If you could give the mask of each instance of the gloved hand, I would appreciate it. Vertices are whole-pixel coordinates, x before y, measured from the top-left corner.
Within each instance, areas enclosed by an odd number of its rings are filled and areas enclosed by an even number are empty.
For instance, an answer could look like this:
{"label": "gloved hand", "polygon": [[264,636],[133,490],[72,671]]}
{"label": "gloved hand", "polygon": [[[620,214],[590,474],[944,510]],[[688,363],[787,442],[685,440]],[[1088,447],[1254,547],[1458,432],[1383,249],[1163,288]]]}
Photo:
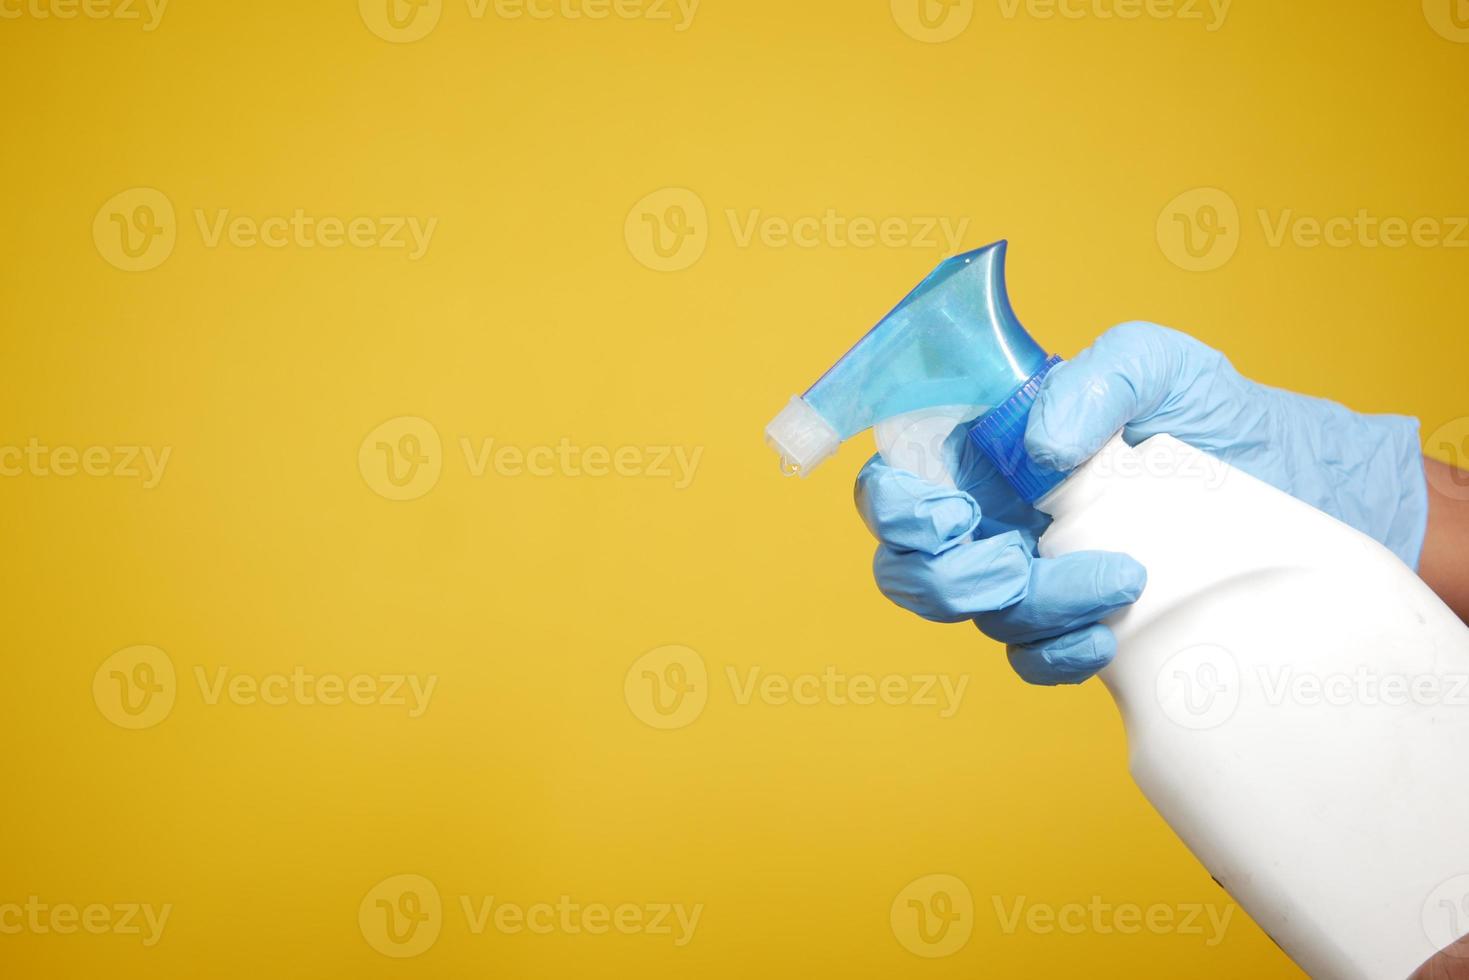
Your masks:
{"label": "gloved hand", "polygon": [[1110,663],[1116,651],[1115,637],[1100,620],[1137,600],[1146,582],[1146,570],[1132,558],[1117,553],[1081,552],[1050,560],[1036,557],[1036,542],[1050,520],[1023,500],[968,437],[964,425],[942,446],[945,468],[955,478],[956,488],[941,488],[874,456],[857,476],[856,499],[860,514],[880,543],[873,564],[879,589],[897,604],[934,622],[973,621],[987,635],[1007,644],[1012,665],[1026,682],[1045,685],[1081,683]]}
{"label": "gloved hand", "polygon": [[1165,432],[1331,515],[1381,542],[1416,570],[1423,545],[1428,513],[1427,485],[1416,418],[1357,414],[1334,402],[1264,386],[1243,378],[1222,354],[1184,334],[1149,323],[1128,323],[1111,329],[1073,360],[1059,365],[1047,377],[1028,421],[1025,447],[1035,461],[1058,471],[1070,471],[1097,451],[1121,428],[1129,445]]}
{"label": "gloved hand", "polygon": [[[1427,515],[1427,495],[1415,419],[1358,415],[1336,404],[1255,384],[1241,377],[1223,356],[1188,336],[1152,324],[1130,323],[1111,329],[1086,351],[1049,373],[1030,416],[1025,445],[1036,462],[1065,472],[1092,456],[1119,429],[1130,444],[1165,431],[1369,533],[1414,566],[1421,550]],[[944,444],[945,461],[958,489],[940,488],[873,458],[857,477],[858,511],[880,542],[873,566],[880,589],[898,604],[936,622],[974,621],[984,633],[1008,645],[1010,662],[1026,681],[1041,684],[1080,683],[1107,665],[1115,654],[1115,640],[1100,620],[1136,600],[1146,583],[1145,570],[1126,555],[1092,552],[1045,560],[1035,555],[1035,542],[1050,520],[1024,503],[961,431]]]}

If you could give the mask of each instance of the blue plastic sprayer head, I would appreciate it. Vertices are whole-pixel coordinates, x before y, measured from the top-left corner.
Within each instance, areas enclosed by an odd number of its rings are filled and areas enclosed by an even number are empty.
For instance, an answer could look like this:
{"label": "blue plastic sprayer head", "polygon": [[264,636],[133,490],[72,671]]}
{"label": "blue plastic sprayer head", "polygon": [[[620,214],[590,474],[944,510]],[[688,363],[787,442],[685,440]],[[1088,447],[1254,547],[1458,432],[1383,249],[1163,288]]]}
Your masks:
{"label": "blue plastic sprayer head", "polygon": [[1010,304],[1004,277],[1006,243],[1001,241],[944,261],[801,396],[794,397],[766,429],[766,442],[780,454],[783,471],[804,476],[837,450],[840,443],[873,426],[898,424],[909,432],[933,432],[933,421],[950,433],[957,425],[973,423],[968,434],[991,457],[1025,499],[1036,500],[1062,479],[1062,475],[1036,468],[1023,451],[1023,437],[1028,411],[1046,371],[1055,363],[1021,326]]}

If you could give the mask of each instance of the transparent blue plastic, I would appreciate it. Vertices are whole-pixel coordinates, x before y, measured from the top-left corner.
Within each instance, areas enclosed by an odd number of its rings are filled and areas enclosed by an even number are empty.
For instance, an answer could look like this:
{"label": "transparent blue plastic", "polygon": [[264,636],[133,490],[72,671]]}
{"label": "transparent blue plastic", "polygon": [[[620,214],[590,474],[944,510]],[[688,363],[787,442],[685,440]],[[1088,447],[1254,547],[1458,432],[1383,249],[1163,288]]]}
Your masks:
{"label": "transparent blue plastic", "polygon": [[966,405],[988,410],[1000,404],[1046,365],[1046,354],[1025,331],[1012,310],[1004,279],[1006,242],[1002,241],[944,261],[805,393],[804,398],[844,440],[892,416],[937,406]]}
{"label": "transparent blue plastic", "polygon": [[[773,446],[809,467],[837,444],[886,419],[928,409],[956,406],[980,415],[969,431],[969,438],[984,451],[1022,497],[1033,504],[1065,477],[1036,466],[1023,449],[1028,413],[1046,373],[1056,364],[1021,326],[1010,304],[1004,276],[1006,242],[1002,241],[944,261],[806,392],[802,399],[809,408],[789,410],[771,428]],[[813,410],[827,425],[800,420],[801,413]]]}
{"label": "transparent blue plastic", "polygon": [[969,439],[984,452],[1019,495],[1033,505],[1065,479],[1065,474],[1040,467],[1028,455],[1024,443],[1029,414],[1046,375],[1062,359],[1051,356],[1041,368],[1005,401],[979,418],[969,430]]}

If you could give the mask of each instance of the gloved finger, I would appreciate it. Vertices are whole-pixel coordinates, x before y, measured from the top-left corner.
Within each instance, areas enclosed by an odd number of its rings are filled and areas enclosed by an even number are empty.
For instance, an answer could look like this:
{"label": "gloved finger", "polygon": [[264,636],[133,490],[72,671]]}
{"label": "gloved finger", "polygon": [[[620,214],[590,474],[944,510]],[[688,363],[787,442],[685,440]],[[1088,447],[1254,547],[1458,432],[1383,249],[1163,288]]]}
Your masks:
{"label": "gloved finger", "polygon": [[981,513],[978,503],[965,491],[934,485],[909,472],[888,466],[879,456],[873,456],[858,475],[855,491],[856,504],[863,521],[879,542],[899,551],[911,551],[937,555],[967,540],[980,523]]}
{"label": "gloved finger", "polygon": [[1055,367],[1046,378],[1028,419],[1025,445],[1034,461],[1058,471],[1069,471],[1095,454],[1111,437],[1132,422],[1162,413],[1188,394],[1197,375],[1223,361],[1216,352],[1185,335],[1151,323],[1132,322],[1112,328],[1078,356]]}
{"label": "gloved finger", "polygon": [[1012,532],[991,538],[964,542],[936,556],[916,551],[904,551],[882,544],[874,557],[874,574],[880,590],[895,603],[930,621],[952,623],[971,619],[978,614],[1004,608],[1023,600],[1029,585],[1032,556],[1020,534]]}
{"label": "gloved finger", "polygon": [[[944,465],[959,489],[938,486],[906,470],[888,465],[882,457],[874,456],[857,476],[855,496],[859,514],[877,539],[898,548],[936,554],[972,537],[975,532],[987,537],[1019,529],[1031,549],[1050,521],[1021,498],[971,439],[967,422],[958,428],[945,443]],[[971,515],[979,520],[975,525],[968,520]],[[968,513],[961,504],[973,508]]]}
{"label": "gloved finger", "polygon": [[1080,684],[1110,664],[1116,654],[1116,640],[1111,630],[1101,623],[1030,646],[1011,646],[1007,651],[1010,662],[1017,674],[1027,683],[1045,686]]}
{"label": "gloved finger", "polygon": [[977,616],[976,623],[985,634],[1006,644],[1027,645],[1072,632],[1095,623],[1135,602],[1146,586],[1147,574],[1143,566],[1128,555],[1108,552],[1077,552],[1053,559],[1036,559],[1031,564],[1029,586],[1024,600],[1001,610]]}

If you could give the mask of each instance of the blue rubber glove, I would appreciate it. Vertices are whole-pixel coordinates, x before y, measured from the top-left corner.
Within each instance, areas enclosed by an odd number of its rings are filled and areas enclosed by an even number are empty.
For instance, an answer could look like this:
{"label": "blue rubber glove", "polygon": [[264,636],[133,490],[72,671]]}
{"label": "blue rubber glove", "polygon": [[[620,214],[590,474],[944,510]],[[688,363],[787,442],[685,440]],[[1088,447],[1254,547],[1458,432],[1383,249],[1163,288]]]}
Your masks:
{"label": "blue rubber glove", "polygon": [[873,564],[879,589],[897,604],[938,623],[972,620],[987,635],[1007,644],[1012,666],[1027,682],[1044,685],[1081,683],[1110,663],[1116,651],[1115,637],[1100,620],[1134,602],[1145,587],[1146,571],[1128,555],[1087,551],[1049,560],[1036,557],[1036,541],[1050,520],[1021,499],[969,438],[964,426],[943,445],[944,462],[958,488],[941,488],[873,457],[858,475],[856,495],[859,512],[880,543]]}
{"label": "blue rubber glove", "polygon": [[1110,330],[1074,359],[1057,366],[1047,377],[1028,421],[1025,448],[1038,463],[1068,472],[1099,450],[1120,428],[1130,445],[1165,432],[1335,517],[1385,545],[1416,570],[1426,531],[1428,504],[1426,478],[1416,418],[1357,414],[1336,403],[1257,384],[1242,377],[1222,354],[1184,334],[1149,323],[1127,323]]}
{"label": "blue rubber glove", "polygon": [[[1339,405],[1255,384],[1241,377],[1221,354],[1184,335],[1152,324],[1133,323],[1114,328],[1076,358],[1052,370],[1031,413],[1025,444],[1033,459],[1054,469],[1069,470],[1091,456],[1120,429],[1131,444],[1163,431],[1205,450],[1364,531],[1416,566],[1426,526],[1427,496],[1414,419],[1356,415]],[[940,488],[873,458],[857,478],[858,511],[880,542],[873,566],[879,587],[892,601],[929,619],[944,622],[971,620],[989,636],[1007,644],[1011,663],[1024,680],[1039,684],[1081,683],[1107,665],[1116,653],[1115,637],[1098,621],[1134,602],[1146,584],[1145,570],[1128,556],[1090,551],[1048,560],[1035,556],[1035,542],[1050,520],[1024,503],[961,431],[944,444],[944,459],[958,489]]]}

